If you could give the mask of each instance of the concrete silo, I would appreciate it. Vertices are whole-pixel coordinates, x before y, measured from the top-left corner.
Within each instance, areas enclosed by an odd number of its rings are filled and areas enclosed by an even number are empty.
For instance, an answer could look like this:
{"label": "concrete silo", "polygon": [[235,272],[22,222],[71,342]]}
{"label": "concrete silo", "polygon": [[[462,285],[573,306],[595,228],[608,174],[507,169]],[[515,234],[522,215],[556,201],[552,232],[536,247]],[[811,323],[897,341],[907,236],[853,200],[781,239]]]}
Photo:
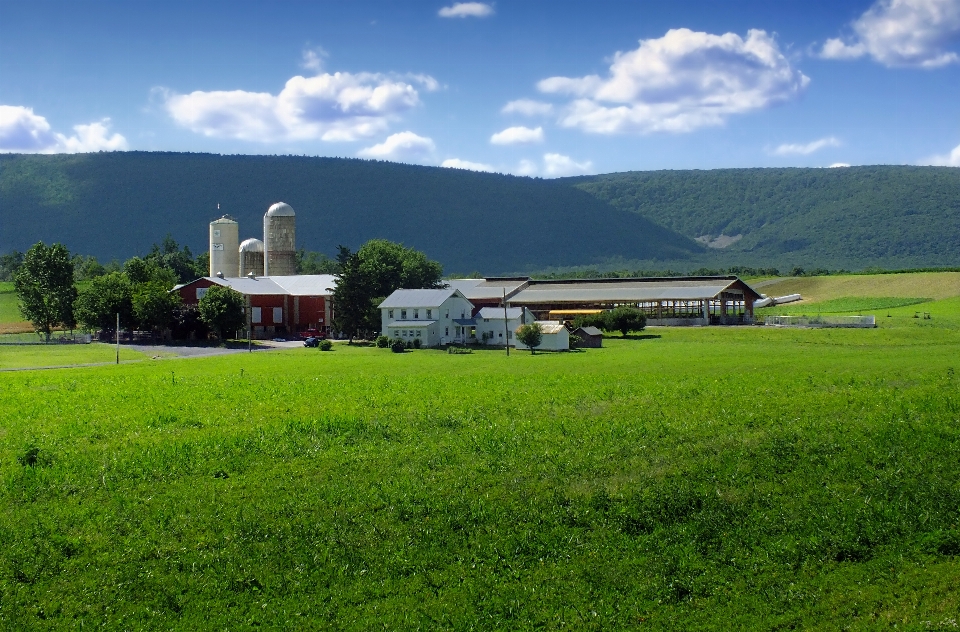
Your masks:
{"label": "concrete silo", "polygon": [[241,243],[239,247],[239,276],[244,277],[251,273],[257,276],[264,276],[264,245],[261,240],[254,238],[250,238]]}
{"label": "concrete silo", "polygon": [[238,241],[239,226],[237,222],[225,215],[209,224],[209,230],[209,276],[215,276],[219,272],[226,276],[233,276],[239,268]]}
{"label": "concrete silo", "polygon": [[271,276],[296,275],[295,216],[294,210],[286,203],[279,202],[272,205],[264,215],[264,276]]}

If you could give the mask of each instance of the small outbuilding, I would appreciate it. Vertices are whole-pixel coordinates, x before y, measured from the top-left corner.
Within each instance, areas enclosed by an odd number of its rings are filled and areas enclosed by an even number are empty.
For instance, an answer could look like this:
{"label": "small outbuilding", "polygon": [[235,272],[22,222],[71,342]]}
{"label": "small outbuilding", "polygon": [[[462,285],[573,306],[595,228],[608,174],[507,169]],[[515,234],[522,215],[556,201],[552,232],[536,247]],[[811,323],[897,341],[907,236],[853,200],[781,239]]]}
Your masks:
{"label": "small outbuilding", "polygon": [[[535,348],[535,350],[546,351],[558,351],[569,350],[569,332],[562,322],[558,321],[534,321],[540,326],[542,335],[541,344]],[[530,348],[516,339],[516,349],[528,349]],[[513,335],[516,336],[516,330]]]}
{"label": "small outbuilding", "polygon": [[573,336],[577,336],[581,341],[575,346],[583,348],[602,348],[602,331],[594,326],[577,327],[572,333]]}

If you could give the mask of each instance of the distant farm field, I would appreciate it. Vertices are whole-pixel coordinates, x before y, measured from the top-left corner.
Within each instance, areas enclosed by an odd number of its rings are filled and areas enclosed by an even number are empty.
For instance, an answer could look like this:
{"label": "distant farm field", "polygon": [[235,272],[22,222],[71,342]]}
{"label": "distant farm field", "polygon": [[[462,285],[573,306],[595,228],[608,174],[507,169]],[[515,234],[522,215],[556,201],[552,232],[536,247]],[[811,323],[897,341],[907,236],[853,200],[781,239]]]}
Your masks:
{"label": "distant farm field", "polygon": [[[914,319],[908,305],[871,330],[798,330],[763,328],[657,328],[642,339],[605,339],[603,349],[560,354],[481,352],[458,356],[430,350],[399,354],[338,344],[331,353],[308,349],[75,369],[0,373],[0,627],[8,629],[468,629],[501,630],[542,629],[944,629],[957,619],[960,603],[960,317],[952,298],[930,320]],[[935,296],[915,288],[908,296]]]}
{"label": "distant farm field", "polygon": [[852,297],[883,297],[943,299],[960,295],[960,272],[921,272],[915,273],[864,275],[845,275],[814,277],[797,277],[770,279],[752,284],[759,291],[770,296],[782,296],[797,293],[802,294],[804,302],[817,302]]}

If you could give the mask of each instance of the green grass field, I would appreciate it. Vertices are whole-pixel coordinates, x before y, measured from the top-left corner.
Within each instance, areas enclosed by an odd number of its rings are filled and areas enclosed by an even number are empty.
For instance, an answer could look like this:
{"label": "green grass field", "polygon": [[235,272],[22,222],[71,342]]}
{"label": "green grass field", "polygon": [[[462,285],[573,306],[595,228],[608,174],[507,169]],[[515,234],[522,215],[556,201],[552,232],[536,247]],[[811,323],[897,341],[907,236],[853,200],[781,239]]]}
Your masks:
{"label": "green grass field", "polygon": [[[31,368],[51,367],[116,362],[116,348],[112,345],[100,343],[91,344],[47,345],[0,345],[0,369]],[[123,362],[146,359],[145,355],[137,351],[121,346],[119,359]]]}
{"label": "green grass field", "polygon": [[337,346],[330,354],[310,349],[77,369],[0,373],[0,629],[467,629],[500,630],[551,629],[948,629],[957,623],[960,601],[960,314],[954,299],[931,319],[913,319],[913,306],[898,307],[873,330],[799,330],[755,328],[656,329],[646,340],[605,340],[606,348],[566,354],[411,352]]}
{"label": "green grass field", "polygon": [[7,323],[18,323],[24,321],[20,313],[16,295],[14,291],[13,282],[0,282],[0,325]]}

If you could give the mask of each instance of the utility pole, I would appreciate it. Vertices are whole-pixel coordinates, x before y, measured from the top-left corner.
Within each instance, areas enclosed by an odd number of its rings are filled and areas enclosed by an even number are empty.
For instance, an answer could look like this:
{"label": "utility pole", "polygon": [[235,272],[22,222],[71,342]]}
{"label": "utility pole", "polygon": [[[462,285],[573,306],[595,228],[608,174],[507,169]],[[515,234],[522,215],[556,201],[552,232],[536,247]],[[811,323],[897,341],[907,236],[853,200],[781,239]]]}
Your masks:
{"label": "utility pole", "polygon": [[507,307],[505,295],[505,287],[502,288],[503,294],[503,301],[505,324],[505,338],[506,354],[509,358],[509,352],[510,348],[509,341],[510,341],[509,334],[509,328],[507,312]]}
{"label": "utility pole", "polygon": [[116,364],[119,364],[120,346],[120,316],[117,312],[116,325]]}

